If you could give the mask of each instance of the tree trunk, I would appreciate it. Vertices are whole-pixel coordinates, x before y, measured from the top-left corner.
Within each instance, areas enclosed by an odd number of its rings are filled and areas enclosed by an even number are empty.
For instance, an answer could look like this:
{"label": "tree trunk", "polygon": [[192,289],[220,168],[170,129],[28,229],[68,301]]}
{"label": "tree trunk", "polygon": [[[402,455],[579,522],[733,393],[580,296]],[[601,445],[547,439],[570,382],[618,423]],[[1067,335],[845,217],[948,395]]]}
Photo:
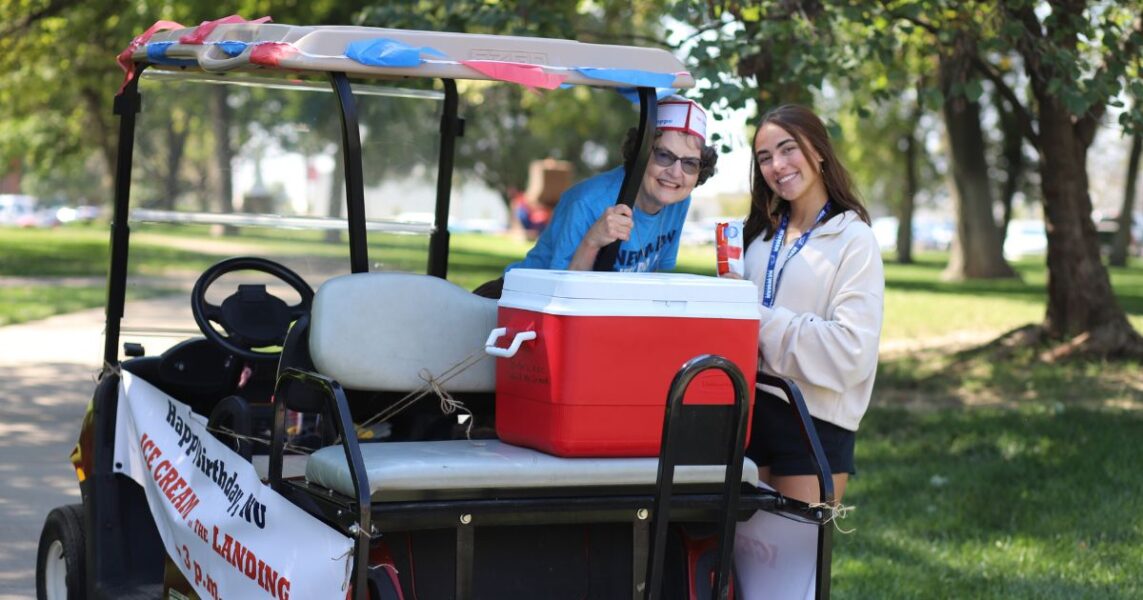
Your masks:
{"label": "tree trunk", "polygon": [[[106,168],[101,179],[102,197],[107,198],[107,204],[111,205],[113,196],[114,175],[117,163],[118,129],[118,118],[113,115],[107,103],[103,100],[105,90],[96,91],[86,87],[81,94],[87,107],[91,126],[89,130],[103,157]],[[114,123],[111,117],[115,117]]]}
{"label": "tree trunk", "polygon": [[941,85],[946,97],[943,111],[948,137],[954,200],[957,211],[957,234],[953,244],[950,261],[943,275],[947,279],[955,280],[985,278],[1017,277],[1015,272],[1003,258],[999,229],[992,214],[993,201],[987,163],[983,152],[985,144],[980,122],[980,107],[978,103],[951,93],[953,85],[966,81],[971,56],[975,50],[970,41],[962,38],[957,43],[952,53],[940,56]]}
{"label": "tree trunk", "polygon": [[187,132],[187,126],[184,122],[181,127],[176,128],[172,118],[165,126],[166,149],[165,173],[163,173],[163,191],[159,206],[166,210],[174,210],[177,204],[177,198],[180,192],[179,172],[186,142]]}
{"label": "tree trunk", "polygon": [[1024,136],[1013,110],[997,94],[995,103],[999,115],[1003,138],[1002,147],[1002,154],[1006,177],[1002,185],[1000,200],[1003,211],[1002,221],[1000,225],[1000,241],[1002,248],[1006,237],[1007,226],[1011,220],[1013,199],[1021,184],[1026,164],[1023,148]]}
{"label": "tree trunk", "polygon": [[913,240],[912,231],[912,226],[915,204],[915,199],[918,187],[917,158],[916,120],[913,120],[914,127],[904,138],[905,188],[897,210],[898,226],[896,243],[898,263],[903,264],[913,264],[912,249]]}
{"label": "tree trunk", "polygon": [[1033,88],[1039,105],[1041,173],[1044,208],[1047,219],[1048,255],[1048,302],[1044,328],[1049,336],[1056,339],[1076,339],[1077,345],[1100,355],[1143,354],[1143,339],[1131,326],[1112,292],[1108,272],[1101,262],[1096,229],[1091,217],[1092,206],[1088,190],[1086,159],[1091,137],[1082,136],[1068,111],[1055,97],[1047,93],[1047,85],[1033,77]]}
{"label": "tree trunk", "polygon": [[913,264],[912,250],[913,240],[913,221],[917,194],[920,186],[917,162],[922,146],[918,140],[918,131],[924,110],[921,94],[924,83],[922,78],[916,89],[917,96],[908,124],[909,131],[904,138],[905,189],[897,210],[898,228],[896,241],[898,260],[900,264]]}
{"label": "tree trunk", "polygon": [[[326,209],[326,215],[332,218],[344,217],[346,205],[345,175],[343,153],[345,148],[340,148],[333,156],[335,161],[331,175],[330,187]],[[342,236],[342,229],[328,229],[324,237],[325,241],[333,243],[341,242]]]}
{"label": "tree trunk", "polygon": [[[231,131],[232,112],[228,102],[228,94],[226,86],[214,86],[211,101],[212,125],[216,146],[214,155],[218,175],[217,204],[219,212],[223,214],[230,214],[234,213],[233,200],[233,164],[234,150],[232,146]],[[224,226],[213,231],[226,236],[232,236],[237,234],[237,229],[233,226]]]}
{"label": "tree trunk", "polygon": [[1141,154],[1143,154],[1143,133],[1137,131],[1133,136],[1129,159],[1124,198],[1117,222],[1118,228],[1113,241],[1109,262],[1112,266],[1123,267],[1127,264],[1128,251],[1132,240],[1132,232],[1134,208]]}

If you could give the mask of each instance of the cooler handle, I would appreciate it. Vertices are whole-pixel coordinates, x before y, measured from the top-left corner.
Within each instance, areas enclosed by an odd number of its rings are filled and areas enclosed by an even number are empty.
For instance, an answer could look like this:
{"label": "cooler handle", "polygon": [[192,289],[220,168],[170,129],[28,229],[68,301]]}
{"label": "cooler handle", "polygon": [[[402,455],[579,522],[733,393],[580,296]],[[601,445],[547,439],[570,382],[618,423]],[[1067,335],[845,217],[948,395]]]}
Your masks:
{"label": "cooler handle", "polygon": [[492,330],[485,344],[485,352],[490,355],[505,358],[511,358],[517,353],[520,347],[523,342],[532,340],[537,337],[536,331],[523,331],[516,334],[508,348],[500,348],[495,345],[497,340],[501,337],[507,334],[507,328],[501,327]]}

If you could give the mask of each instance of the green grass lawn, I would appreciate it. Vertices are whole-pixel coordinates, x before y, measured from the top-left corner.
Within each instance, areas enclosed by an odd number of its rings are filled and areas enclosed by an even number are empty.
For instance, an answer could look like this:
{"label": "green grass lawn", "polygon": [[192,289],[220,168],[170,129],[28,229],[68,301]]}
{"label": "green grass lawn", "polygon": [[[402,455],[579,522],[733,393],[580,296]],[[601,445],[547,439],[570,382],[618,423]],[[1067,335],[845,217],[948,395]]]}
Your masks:
{"label": "green grass lawn", "polygon": [[1061,404],[1004,409],[910,411],[887,408],[873,409],[864,421],[857,447],[858,474],[848,489],[845,503],[857,507],[842,523],[852,534],[835,534],[834,588],[836,598],[903,599],[925,598],[1122,599],[1143,597],[1143,519],[1138,510],[1143,478],[1134,467],[1143,419],[1138,411],[1077,409]]}
{"label": "green grass lawn", "polygon": [[[981,345],[1007,331],[1044,319],[1046,272],[1041,259],[1015,262],[1022,280],[954,283],[939,280],[946,256],[924,253],[914,265],[886,264],[886,308],[882,355],[873,403],[857,439],[858,475],[849,486],[844,502],[856,509],[840,525],[853,533],[835,535],[834,598],[1143,598],[1143,516],[1137,508],[1143,492],[1143,472],[1133,469],[1143,429],[1143,364],[1099,361],[1043,362],[1034,347],[999,350]],[[287,239],[251,230],[214,247],[201,230],[182,234],[168,227],[146,227],[134,235],[142,250],[129,268],[134,275],[157,275],[173,271],[196,273],[219,258],[236,253],[260,253],[325,262],[341,270],[348,261],[345,249],[324,244],[319,233],[295,232]],[[49,231],[0,230],[0,276],[106,277],[107,232],[89,229]],[[103,304],[102,285],[61,287],[51,281],[0,288],[0,324]],[[454,234],[448,278],[469,289],[500,274],[504,265],[523,256],[528,244],[489,236]],[[389,236],[369,249],[374,268],[424,271],[426,242],[422,237]],[[1110,270],[1113,288],[1136,328],[1143,331],[1143,263],[1137,260],[1128,268]],[[713,274],[713,248],[684,248],[679,257],[680,271]]]}

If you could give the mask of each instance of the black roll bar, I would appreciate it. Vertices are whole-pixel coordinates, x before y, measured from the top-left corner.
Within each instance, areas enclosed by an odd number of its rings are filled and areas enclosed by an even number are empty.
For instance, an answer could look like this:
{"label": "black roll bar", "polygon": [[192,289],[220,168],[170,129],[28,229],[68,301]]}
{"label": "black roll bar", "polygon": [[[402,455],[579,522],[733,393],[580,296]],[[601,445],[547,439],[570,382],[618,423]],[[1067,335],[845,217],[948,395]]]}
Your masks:
{"label": "black roll bar", "polygon": [[349,80],[345,73],[333,72],[330,76],[330,81],[338,101],[339,111],[342,128],[342,154],[345,177],[347,212],[347,221],[349,237],[351,272],[356,273],[368,272],[369,268],[365,216],[362,156],[358,113],[355,100]]}
{"label": "black roll bar", "polygon": [[369,542],[372,532],[372,508],[370,486],[345,392],[338,382],[322,375],[289,367],[278,378],[275,388],[274,417],[268,471],[268,479],[271,489],[284,494],[283,466],[286,434],[285,418],[287,408],[312,412],[316,409],[331,417],[337,434],[343,447],[351,478],[357,507],[356,530],[352,530],[354,547],[352,565],[353,597],[357,600],[368,600],[367,572],[369,553]]}
{"label": "black roll bar", "polygon": [[[640,120],[637,133],[637,146],[633,154],[625,164],[625,172],[616,204],[623,204],[632,208],[648,162],[657,118],[657,97],[655,88],[641,87],[638,90],[640,101]],[[593,271],[612,271],[621,243],[619,239],[599,250],[593,265]]]}
{"label": "black roll bar", "polygon": [[[749,409],[749,391],[744,376],[735,364],[722,356],[708,354],[695,357],[686,362],[675,375],[669,387],[665,412],[651,527],[651,547],[646,569],[647,578],[645,600],[657,600],[662,597],[667,531],[670,518],[670,502],[676,465],[703,464],[725,464],[725,472],[719,513],[721,520],[718,536],[718,566],[713,583],[711,598],[723,600],[729,597],[731,565],[735,536]],[[733,403],[727,406],[684,405],[683,400],[687,389],[696,376],[710,369],[722,370],[732,382],[734,393]],[[709,457],[698,455],[693,448],[683,447],[684,427],[702,426],[694,411],[716,410],[729,425],[725,439],[712,441],[712,445],[723,444],[722,453],[712,448]]]}
{"label": "black roll bar", "polygon": [[124,313],[130,229],[128,224],[129,204],[136,118],[141,109],[142,98],[138,90],[139,81],[146,64],[135,63],[135,75],[114,99],[113,112],[120,117],[119,139],[115,169],[115,184],[113,214],[110,226],[110,239],[111,251],[106,308],[104,349],[102,373],[118,364],[118,346],[122,320]]}
{"label": "black roll bar", "polygon": [[[776,387],[783,391],[799,424],[803,440],[810,452],[810,458],[818,479],[820,497],[823,504],[832,505],[836,499],[831,470],[813,424],[800,389],[792,380],[764,373],[760,369],[757,373],[758,384]],[[817,514],[825,508],[815,508],[814,518],[822,524],[818,529],[816,584],[817,593],[815,598],[822,599],[829,598],[830,592],[832,541],[832,527],[823,514]]]}
{"label": "black roll bar", "polygon": [[450,236],[448,223],[456,139],[464,135],[464,120],[458,116],[458,94],[455,80],[443,78],[445,97],[440,124],[440,144],[438,160],[436,207],[434,220],[435,226],[430,238],[427,270],[427,274],[444,279],[447,277]]}

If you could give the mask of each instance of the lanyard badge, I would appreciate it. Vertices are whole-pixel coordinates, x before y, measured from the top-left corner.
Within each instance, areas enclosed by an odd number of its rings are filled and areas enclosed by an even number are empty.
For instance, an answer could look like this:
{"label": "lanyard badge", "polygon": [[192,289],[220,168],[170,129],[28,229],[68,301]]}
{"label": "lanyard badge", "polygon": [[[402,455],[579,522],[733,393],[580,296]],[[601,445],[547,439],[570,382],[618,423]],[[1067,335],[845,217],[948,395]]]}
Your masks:
{"label": "lanyard badge", "polygon": [[797,239],[787,253],[786,259],[780,272],[775,273],[777,260],[783,244],[789,220],[789,212],[784,213],[772,240],[771,249],[768,264],[763,283],[763,295],[762,302],[763,306],[769,308],[773,306],[777,288],[780,283],[781,276],[785,269],[785,265],[796,255],[809,239],[811,233],[830,211],[831,204],[828,200],[818,214],[814,224]]}

